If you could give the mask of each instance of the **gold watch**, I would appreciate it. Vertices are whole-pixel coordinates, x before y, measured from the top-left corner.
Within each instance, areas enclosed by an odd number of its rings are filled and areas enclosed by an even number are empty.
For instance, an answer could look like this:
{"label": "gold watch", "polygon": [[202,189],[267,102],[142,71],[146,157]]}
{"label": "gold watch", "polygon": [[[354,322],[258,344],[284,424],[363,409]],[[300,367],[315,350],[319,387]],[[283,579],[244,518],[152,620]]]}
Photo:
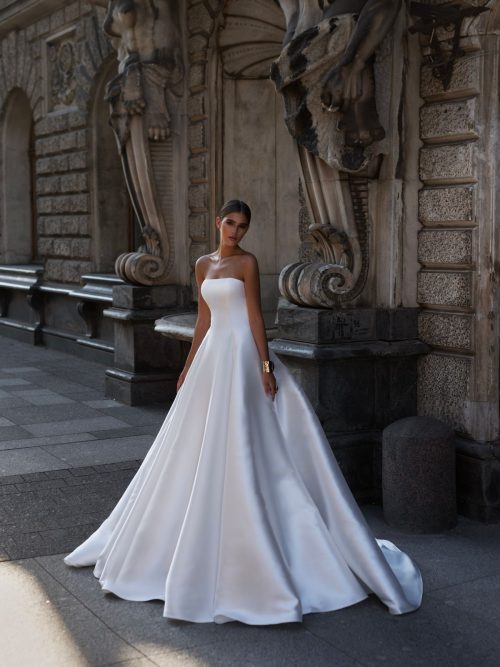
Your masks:
{"label": "gold watch", "polygon": [[262,361],[262,372],[265,373],[272,373],[274,370],[274,365],[273,361],[269,360],[264,360],[266,361]]}

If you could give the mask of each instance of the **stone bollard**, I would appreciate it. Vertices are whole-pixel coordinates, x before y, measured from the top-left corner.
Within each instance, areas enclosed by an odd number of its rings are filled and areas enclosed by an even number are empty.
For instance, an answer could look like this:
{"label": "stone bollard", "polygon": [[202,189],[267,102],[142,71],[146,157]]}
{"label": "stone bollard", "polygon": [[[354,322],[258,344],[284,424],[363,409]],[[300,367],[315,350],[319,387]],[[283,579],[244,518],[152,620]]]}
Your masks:
{"label": "stone bollard", "polygon": [[452,528],[457,523],[454,435],[452,429],[439,420],[429,417],[410,417],[397,421],[383,430],[382,463],[382,477],[384,517],[389,525],[414,533],[436,533]]}

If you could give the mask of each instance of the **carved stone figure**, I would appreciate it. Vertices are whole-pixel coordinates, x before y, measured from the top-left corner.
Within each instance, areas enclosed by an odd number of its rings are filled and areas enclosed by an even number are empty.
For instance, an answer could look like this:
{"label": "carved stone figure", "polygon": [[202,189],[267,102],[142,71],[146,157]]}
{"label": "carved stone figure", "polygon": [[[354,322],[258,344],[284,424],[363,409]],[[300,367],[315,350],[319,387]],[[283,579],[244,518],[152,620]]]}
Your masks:
{"label": "carved stone figure", "polygon": [[279,0],[287,22],[287,30],[281,55],[272,65],[271,75],[285,102],[285,118],[288,129],[297,142],[304,185],[313,224],[310,230],[322,261],[306,265],[299,263],[285,267],[280,278],[280,290],[289,300],[304,305],[328,307],[358,295],[363,288],[367,273],[367,177],[377,172],[377,142],[386,136],[376,110],[373,64],[375,51],[391,27],[401,5],[400,0]]}
{"label": "carved stone figure", "polygon": [[161,181],[165,174],[165,161],[171,159],[166,145],[170,135],[169,95],[179,94],[178,86],[183,77],[177,1],[173,0],[109,0],[103,28],[118,53],[119,75],[107,85],[107,98],[111,106],[110,122],[116,136],[128,189],[143,233],[144,244],[135,252],[122,254],[117,260],[115,267],[117,273],[124,281],[148,285],[165,283],[173,260],[164,207],[161,201]]}

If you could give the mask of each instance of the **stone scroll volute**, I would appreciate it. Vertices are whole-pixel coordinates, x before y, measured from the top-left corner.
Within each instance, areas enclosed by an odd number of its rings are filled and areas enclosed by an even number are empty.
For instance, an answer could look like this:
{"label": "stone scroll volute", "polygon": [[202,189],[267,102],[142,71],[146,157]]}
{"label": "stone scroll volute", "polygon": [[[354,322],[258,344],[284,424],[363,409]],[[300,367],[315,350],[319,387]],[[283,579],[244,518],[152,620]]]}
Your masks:
{"label": "stone scroll volute", "polygon": [[169,235],[168,213],[162,196],[165,174],[172,159],[170,101],[180,95],[184,72],[181,56],[181,42],[177,1],[171,0],[93,0],[107,9],[103,29],[117,52],[119,63],[119,75],[108,83],[106,96],[110,106],[110,122],[116,138],[128,191],[142,232],[143,244],[134,252],[125,253],[116,258],[115,272],[126,282],[143,285],[166,284],[174,260],[172,240]]}
{"label": "stone scroll volute", "polygon": [[369,182],[377,177],[380,160],[380,143],[386,135],[377,111],[374,66],[375,53],[392,26],[401,6],[400,0],[339,0],[335,3],[312,0],[280,0],[279,4],[286,18],[287,30],[281,54],[272,66],[271,76],[285,103],[285,122],[290,133],[297,142],[303,185],[312,223],[309,230],[319,261],[294,263],[283,268],[280,277],[280,291],[289,301],[303,306],[332,307],[354,299],[362,292],[367,279],[369,262],[368,191]]}

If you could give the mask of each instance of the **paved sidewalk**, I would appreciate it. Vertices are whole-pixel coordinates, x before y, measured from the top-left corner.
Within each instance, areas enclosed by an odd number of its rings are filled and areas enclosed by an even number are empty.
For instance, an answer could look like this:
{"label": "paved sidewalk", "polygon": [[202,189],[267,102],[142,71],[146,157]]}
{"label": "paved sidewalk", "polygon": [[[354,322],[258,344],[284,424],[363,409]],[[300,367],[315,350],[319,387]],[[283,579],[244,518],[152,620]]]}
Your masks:
{"label": "paved sidewalk", "polygon": [[75,569],[65,566],[61,558],[84,539],[108,515],[142,460],[169,407],[131,408],[103,397],[104,367],[43,348],[35,348],[0,337],[0,609],[0,664],[4,667],[162,666],[322,666],[337,667],[361,665],[484,667],[500,665],[500,525],[487,526],[461,518],[458,528],[441,535],[407,535],[388,528],[378,507],[363,508],[376,536],[391,539],[414,558],[423,571],[425,590],[422,609],[402,617],[392,617],[381,603],[374,598],[339,612],[306,615],[303,623],[256,627],[239,624],[194,624],[162,618],[162,602],[132,603],[102,592],[90,568]]}

